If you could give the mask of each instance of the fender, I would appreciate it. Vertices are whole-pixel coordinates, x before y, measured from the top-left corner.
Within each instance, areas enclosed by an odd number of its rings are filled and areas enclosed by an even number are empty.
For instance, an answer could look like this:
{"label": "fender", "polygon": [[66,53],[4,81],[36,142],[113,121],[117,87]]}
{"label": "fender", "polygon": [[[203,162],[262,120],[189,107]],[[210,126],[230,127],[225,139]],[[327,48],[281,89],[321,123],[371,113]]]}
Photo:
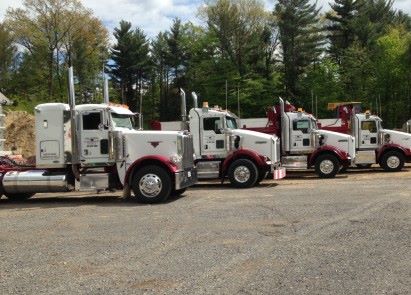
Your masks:
{"label": "fender", "polygon": [[134,161],[127,170],[125,177],[124,184],[129,183],[131,179],[132,173],[136,167],[137,167],[145,162],[149,162],[153,161],[155,162],[159,162],[172,174],[173,174],[178,171],[176,170],[178,169],[175,164],[170,161],[167,157],[158,155],[147,155]]}
{"label": "fender", "polygon": [[381,156],[386,152],[390,150],[398,150],[404,153],[405,156],[407,161],[411,161],[411,149],[408,149],[402,146],[397,144],[389,143],[390,144],[385,144],[380,147],[376,150],[376,156],[377,164],[379,161]]}
{"label": "fender", "polygon": [[308,166],[310,167],[314,165],[315,163],[316,158],[321,154],[325,152],[331,153],[335,155],[340,161],[344,166],[350,164],[350,160],[349,155],[348,153],[337,148],[333,146],[328,145],[324,145],[316,149],[313,153],[309,155],[308,162]]}
{"label": "fender", "polygon": [[226,173],[231,163],[235,160],[239,158],[245,158],[250,159],[254,161],[258,167],[263,167],[267,165],[263,157],[254,151],[249,149],[242,149],[244,148],[237,150],[228,155],[223,162],[221,170],[221,175],[226,175]]}

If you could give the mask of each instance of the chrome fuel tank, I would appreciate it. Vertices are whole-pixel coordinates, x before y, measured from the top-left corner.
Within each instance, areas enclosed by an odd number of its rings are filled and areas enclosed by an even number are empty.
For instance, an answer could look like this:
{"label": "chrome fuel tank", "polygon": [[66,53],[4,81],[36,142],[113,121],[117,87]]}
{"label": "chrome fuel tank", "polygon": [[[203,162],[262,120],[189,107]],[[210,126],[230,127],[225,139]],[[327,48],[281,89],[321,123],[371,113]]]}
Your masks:
{"label": "chrome fuel tank", "polygon": [[3,188],[6,193],[32,193],[63,192],[70,191],[71,187],[67,181],[67,176],[63,174],[51,174],[45,170],[29,170],[27,171],[10,171],[4,174],[2,181]]}

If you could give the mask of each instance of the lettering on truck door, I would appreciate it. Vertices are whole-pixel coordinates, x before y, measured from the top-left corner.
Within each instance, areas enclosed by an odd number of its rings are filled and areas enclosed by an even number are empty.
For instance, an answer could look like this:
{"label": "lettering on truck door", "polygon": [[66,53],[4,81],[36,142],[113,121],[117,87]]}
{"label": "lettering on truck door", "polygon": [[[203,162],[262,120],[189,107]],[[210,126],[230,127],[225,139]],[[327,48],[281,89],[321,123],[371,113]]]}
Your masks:
{"label": "lettering on truck door", "polygon": [[311,121],[308,119],[296,119],[292,121],[291,139],[290,137],[291,145],[290,149],[294,152],[305,152],[310,151],[312,146],[311,140]]}
{"label": "lettering on truck door", "polygon": [[81,156],[85,163],[103,163],[108,161],[109,154],[108,147],[108,127],[103,125],[102,115],[102,111],[94,111],[90,112],[85,112],[81,114],[80,137],[81,135]]}
{"label": "lettering on truck door", "polygon": [[222,121],[222,117],[205,117],[202,121],[202,129],[203,135],[202,133],[202,138],[201,155],[217,155],[224,154],[225,150],[225,135],[223,131]]}
{"label": "lettering on truck door", "polygon": [[360,149],[374,149],[378,147],[378,137],[377,122],[374,120],[365,120],[360,122],[359,139]]}

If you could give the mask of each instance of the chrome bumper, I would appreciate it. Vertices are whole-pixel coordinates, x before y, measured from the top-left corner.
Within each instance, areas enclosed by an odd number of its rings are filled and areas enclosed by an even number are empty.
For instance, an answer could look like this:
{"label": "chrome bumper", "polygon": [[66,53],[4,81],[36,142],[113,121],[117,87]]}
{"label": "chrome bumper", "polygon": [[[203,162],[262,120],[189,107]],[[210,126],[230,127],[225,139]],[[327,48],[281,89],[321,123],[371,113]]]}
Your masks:
{"label": "chrome bumper", "polygon": [[175,190],[177,190],[185,188],[193,185],[198,182],[197,181],[197,172],[195,168],[189,168],[182,171],[176,172],[175,175]]}
{"label": "chrome bumper", "polygon": [[286,177],[286,169],[285,167],[281,167],[279,163],[273,164],[270,161],[269,163],[270,167],[270,171],[273,176],[273,179],[278,180],[276,179],[281,179],[285,177]]}

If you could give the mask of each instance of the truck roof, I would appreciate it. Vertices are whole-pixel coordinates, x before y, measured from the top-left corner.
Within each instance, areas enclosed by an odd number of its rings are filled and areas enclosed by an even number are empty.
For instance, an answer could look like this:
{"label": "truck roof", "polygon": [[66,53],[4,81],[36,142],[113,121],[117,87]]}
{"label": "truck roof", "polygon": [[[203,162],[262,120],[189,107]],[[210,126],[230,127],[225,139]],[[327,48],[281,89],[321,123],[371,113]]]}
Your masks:
{"label": "truck roof", "polygon": [[[100,110],[109,108],[111,111],[117,114],[131,115],[135,114],[128,109],[120,106],[115,106],[104,104],[82,104],[80,105],[76,105],[76,110],[81,111],[85,111]],[[36,110],[48,110],[53,109],[66,110],[70,110],[70,108],[68,104],[62,103],[43,103],[45,104],[40,104],[35,107]]]}
{"label": "truck roof", "polygon": [[217,115],[219,114],[223,114],[227,115],[231,117],[237,118],[237,116],[233,113],[227,110],[218,109],[214,108],[194,108],[195,111],[199,113],[208,113]]}
{"label": "truck roof", "polygon": [[[357,117],[362,120],[367,120],[367,118],[367,117],[365,113],[360,113],[362,114],[356,114]],[[368,118],[371,119],[379,121],[383,121],[382,120],[379,116],[373,115],[369,115],[369,117]]]}

